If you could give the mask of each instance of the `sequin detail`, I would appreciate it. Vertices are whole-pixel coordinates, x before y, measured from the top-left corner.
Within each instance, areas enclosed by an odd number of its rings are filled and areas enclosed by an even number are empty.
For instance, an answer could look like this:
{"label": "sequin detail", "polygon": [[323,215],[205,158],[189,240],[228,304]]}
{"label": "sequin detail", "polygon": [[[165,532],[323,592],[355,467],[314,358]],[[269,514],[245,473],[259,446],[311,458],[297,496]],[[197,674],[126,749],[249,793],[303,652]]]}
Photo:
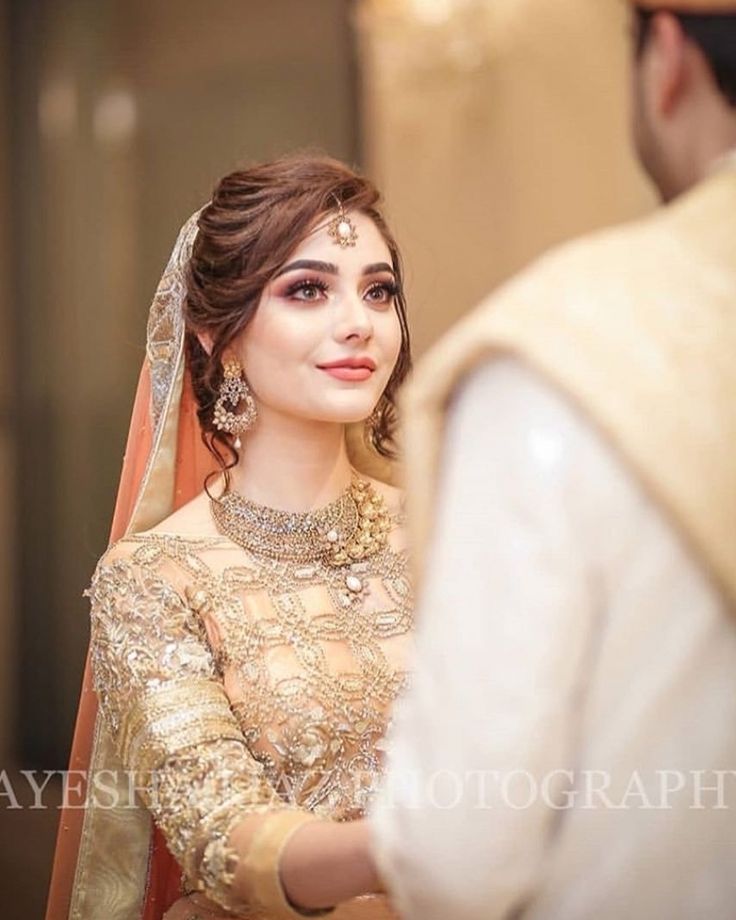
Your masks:
{"label": "sequin detail", "polygon": [[393,703],[409,682],[406,670],[413,606],[405,554],[395,520],[389,545],[370,558],[341,568],[315,563],[301,565],[252,556],[225,538],[188,538],[152,533],[129,537],[116,544],[99,563],[88,592],[92,602],[92,666],[101,709],[126,767],[133,770],[144,800],[190,883],[229,910],[241,908],[230,889],[237,859],[226,841],[231,828],[246,815],[297,807],[337,821],[362,816],[383,770],[383,743]]}

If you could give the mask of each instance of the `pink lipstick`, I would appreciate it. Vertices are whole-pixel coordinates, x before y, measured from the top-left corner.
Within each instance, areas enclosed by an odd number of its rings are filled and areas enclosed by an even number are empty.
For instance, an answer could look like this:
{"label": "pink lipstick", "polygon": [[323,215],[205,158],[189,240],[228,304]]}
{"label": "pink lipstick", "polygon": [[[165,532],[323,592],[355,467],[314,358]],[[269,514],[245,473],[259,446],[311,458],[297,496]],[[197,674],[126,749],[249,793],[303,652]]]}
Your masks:
{"label": "pink lipstick", "polygon": [[324,364],[318,365],[319,368],[337,379],[348,381],[363,381],[368,379],[376,369],[376,363],[369,356],[356,356],[347,358]]}

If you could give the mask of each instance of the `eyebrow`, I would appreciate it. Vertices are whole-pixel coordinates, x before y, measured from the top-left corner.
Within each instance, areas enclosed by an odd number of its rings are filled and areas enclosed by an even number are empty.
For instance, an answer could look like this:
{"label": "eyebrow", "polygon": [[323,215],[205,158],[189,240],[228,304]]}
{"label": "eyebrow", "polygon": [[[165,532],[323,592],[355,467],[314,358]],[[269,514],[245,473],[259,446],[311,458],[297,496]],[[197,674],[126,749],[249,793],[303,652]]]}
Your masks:
{"label": "eyebrow", "polygon": [[[339,274],[338,266],[333,263],[320,261],[303,259],[292,262],[284,266],[278,271],[274,277],[278,277],[288,272],[305,269],[327,274],[335,275]],[[395,275],[394,270],[390,264],[384,262],[369,264],[363,269],[362,274],[365,275],[375,274],[381,272],[388,272]]]}
{"label": "eyebrow", "polygon": [[369,265],[364,268],[362,273],[363,275],[376,274],[382,272],[387,272],[395,276],[395,272],[393,268],[390,264],[383,262],[378,263],[374,263]]}

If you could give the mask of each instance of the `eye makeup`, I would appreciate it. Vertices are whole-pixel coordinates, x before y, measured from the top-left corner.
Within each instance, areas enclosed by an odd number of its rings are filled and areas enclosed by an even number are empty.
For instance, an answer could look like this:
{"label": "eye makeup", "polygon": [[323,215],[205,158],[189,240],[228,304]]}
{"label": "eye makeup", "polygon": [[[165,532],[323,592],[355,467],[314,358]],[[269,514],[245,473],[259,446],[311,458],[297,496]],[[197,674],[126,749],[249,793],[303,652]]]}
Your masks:
{"label": "eye makeup", "polygon": [[[302,277],[290,283],[279,295],[287,299],[294,299],[305,302],[315,302],[322,298],[318,295],[326,295],[330,289],[330,285],[325,279],[317,277]],[[373,282],[367,286],[362,296],[374,305],[389,304],[397,295],[399,290],[394,280]]]}
{"label": "eye makeup", "polygon": [[371,284],[364,293],[364,297],[371,295],[375,292],[384,294],[381,300],[371,298],[371,302],[376,304],[389,303],[398,295],[399,291],[398,285],[393,281],[382,281]]}
{"label": "eye makeup", "polygon": [[322,294],[326,294],[329,290],[329,286],[327,282],[320,278],[314,278],[309,277],[298,279],[287,286],[282,296],[291,299],[296,299],[306,301],[313,301],[319,298],[312,296],[308,296],[308,292],[318,291]]}

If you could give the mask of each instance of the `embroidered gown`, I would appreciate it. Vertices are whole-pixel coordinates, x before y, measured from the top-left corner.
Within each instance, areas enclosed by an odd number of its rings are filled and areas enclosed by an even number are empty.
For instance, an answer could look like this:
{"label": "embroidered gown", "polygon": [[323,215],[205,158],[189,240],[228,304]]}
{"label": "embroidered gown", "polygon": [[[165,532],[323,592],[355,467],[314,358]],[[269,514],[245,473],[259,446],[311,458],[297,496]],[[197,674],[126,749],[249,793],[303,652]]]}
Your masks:
{"label": "embroidered gown", "polygon": [[[184,884],[214,897],[222,891],[227,856],[226,835],[244,816],[289,807],[339,821],[362,817],[381,774],[383,743],[393,702],[405,688],[413,604],[408,576],[402,508],[389,506],[391,525],[387,545],[362,561],[345,566],[286,562],[253,554],[224,536],[204,537],[153,532],[127,536],[112,546],[99,562],[90,586],[92,667],[101,710],[125,768],[134,773],[137,788],[183,871]],[[374,917],[390,915],[383,898],[364,898],[339,908],[335,915]],[[255,905],[245,916],[269,917]]]}

